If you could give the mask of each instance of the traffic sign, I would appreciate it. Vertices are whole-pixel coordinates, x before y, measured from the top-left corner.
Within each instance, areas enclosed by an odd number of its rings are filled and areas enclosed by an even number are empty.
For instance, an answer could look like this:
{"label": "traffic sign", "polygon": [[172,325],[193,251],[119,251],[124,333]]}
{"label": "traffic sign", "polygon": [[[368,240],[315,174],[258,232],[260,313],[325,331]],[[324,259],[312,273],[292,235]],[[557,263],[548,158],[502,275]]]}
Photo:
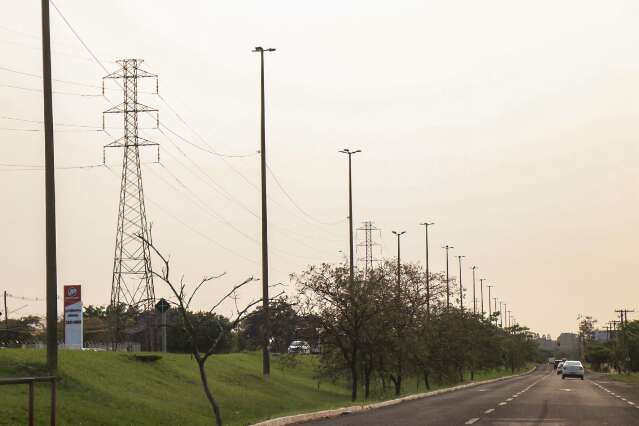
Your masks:
{"label": "traffic sign", "polygon": [[156,311],[163,313],[167,312],[170,308],[170,304],[163,298],[161,298],[157,303],[155,306]]}

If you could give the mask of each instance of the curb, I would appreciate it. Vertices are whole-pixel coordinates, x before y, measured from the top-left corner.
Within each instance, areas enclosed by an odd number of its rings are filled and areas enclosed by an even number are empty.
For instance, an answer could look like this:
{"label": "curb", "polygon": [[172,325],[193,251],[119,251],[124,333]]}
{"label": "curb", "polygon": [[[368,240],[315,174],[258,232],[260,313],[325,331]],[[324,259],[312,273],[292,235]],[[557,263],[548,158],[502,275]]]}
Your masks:
{"label": "curb", "polygon": [[334,409],[320,411],[282,417],[267,420],[251,425],[254,426],[282,426],[303,423],[311,421],[328,419],[344,415],[376,409],[400,404],[407,401],[411,401],[439,395],[481,385],[488,384],[523,376],[528,375],[535,371],[538,367],[534,367],[528,371],[520,374],[511,375],[498,378],[464,384],[428,392],[410,395],[394,399],[371,404],[356,405]]}

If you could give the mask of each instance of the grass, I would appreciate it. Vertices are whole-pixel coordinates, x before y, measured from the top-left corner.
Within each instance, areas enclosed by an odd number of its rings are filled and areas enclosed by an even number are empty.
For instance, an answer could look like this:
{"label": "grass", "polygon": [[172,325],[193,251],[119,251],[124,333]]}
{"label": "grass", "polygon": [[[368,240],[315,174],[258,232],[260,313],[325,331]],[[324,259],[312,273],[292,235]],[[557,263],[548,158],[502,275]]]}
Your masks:
{"label": "grass", "polygon": [[[58,403],[59,423],[63,425],[212,425],[212,414],[203,394],[196,366],[188,354],[164,354],[156,362],[142,362],[130,354],[105,352],[60,351],[59,359],[61,382],[59,386]],[[261,357],[259,353],[237,353],[216,356],[209,361],[207,367],[210,385],[220,404],[225,425],[245,425],[261,420],[297,413],[350,405],[350,393],[346,383],[319,382],[314,377],[317,358],[313,356],[298,357],[294,367],[284,361],[285,357],[274,356],[270,380],[263,380],[261,373]],[[44,374],[44,350],[2,349],[0,353],[0,378]],[[26,424],[27,385],[23,385],[0,386],[0,425]],[[47,384],[36,386],[36,424],[46,424],[49,393]],[[475,380],[483,380],[508,375],[510,370],[478,371]],[[406,382],[406,392],[425,391],[413,380]],[[377,395],[374,400],[393,397]]]}
{"label": "grass", "polygon": [[607,378],[609,378],[616,381],[627,383],[639,383],[639,373],[635,372],[631,372],[633,373],[611,373],[607,375]]}

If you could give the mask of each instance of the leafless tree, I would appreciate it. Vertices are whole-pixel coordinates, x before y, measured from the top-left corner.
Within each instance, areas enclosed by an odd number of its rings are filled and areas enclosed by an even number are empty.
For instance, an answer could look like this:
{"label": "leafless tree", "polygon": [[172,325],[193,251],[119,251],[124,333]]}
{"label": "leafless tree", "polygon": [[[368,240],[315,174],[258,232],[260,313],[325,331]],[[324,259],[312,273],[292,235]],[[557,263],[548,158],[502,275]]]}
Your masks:
{"label": "leafless tree", "polygon": [[[175,299],[174,303],[183,322],[183,326],[191,341],[191,352],[198,366],[200,377],[204,392],[212,408],[218,426],[222,425],[222,419],[219,405],[211,390],[205,367],[206,361],[217,352],[218,345],[229,331],[235,329],[252,308],[262,302],[261,298],[239,307],[237,291],[248,284],[258,280],[252,277],[248,278],[236,285],[215,303],[209,312],[212,313],[224,303],[228,301],[233,301],[235,311],[233,316],[230,320],[230,327],[224,327],[218,321],[219,333],[206,347],[202,347],[198,342],[196,328],[189,314],[190,305],[201,288],[212,281],[220,278],[226,274],[207,276],[203,277],[197,285],[189,292],[183,278],[180,279],[179,284],[173,281],[170,276],[170,267],[169,262],[151,242],[139,237],[145,242],[161,261],[162,267],[160,273],[153,271],[153,275],[168,285]],[[274,298],[280,297],[283,292],[273,297]]]}

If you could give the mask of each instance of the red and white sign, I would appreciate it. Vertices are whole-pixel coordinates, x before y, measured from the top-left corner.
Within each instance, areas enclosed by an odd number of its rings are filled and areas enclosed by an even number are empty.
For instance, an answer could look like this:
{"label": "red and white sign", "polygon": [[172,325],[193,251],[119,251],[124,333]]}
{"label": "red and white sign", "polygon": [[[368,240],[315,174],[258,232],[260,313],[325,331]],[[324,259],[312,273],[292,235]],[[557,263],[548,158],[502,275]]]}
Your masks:
{"label": "red and white sign", "polygon": [[64,287],[64,308],[65,330],[65,346],[68,348],[82,348],[83,344],[83,317],[81,295],[81,285],[69,285]]}

